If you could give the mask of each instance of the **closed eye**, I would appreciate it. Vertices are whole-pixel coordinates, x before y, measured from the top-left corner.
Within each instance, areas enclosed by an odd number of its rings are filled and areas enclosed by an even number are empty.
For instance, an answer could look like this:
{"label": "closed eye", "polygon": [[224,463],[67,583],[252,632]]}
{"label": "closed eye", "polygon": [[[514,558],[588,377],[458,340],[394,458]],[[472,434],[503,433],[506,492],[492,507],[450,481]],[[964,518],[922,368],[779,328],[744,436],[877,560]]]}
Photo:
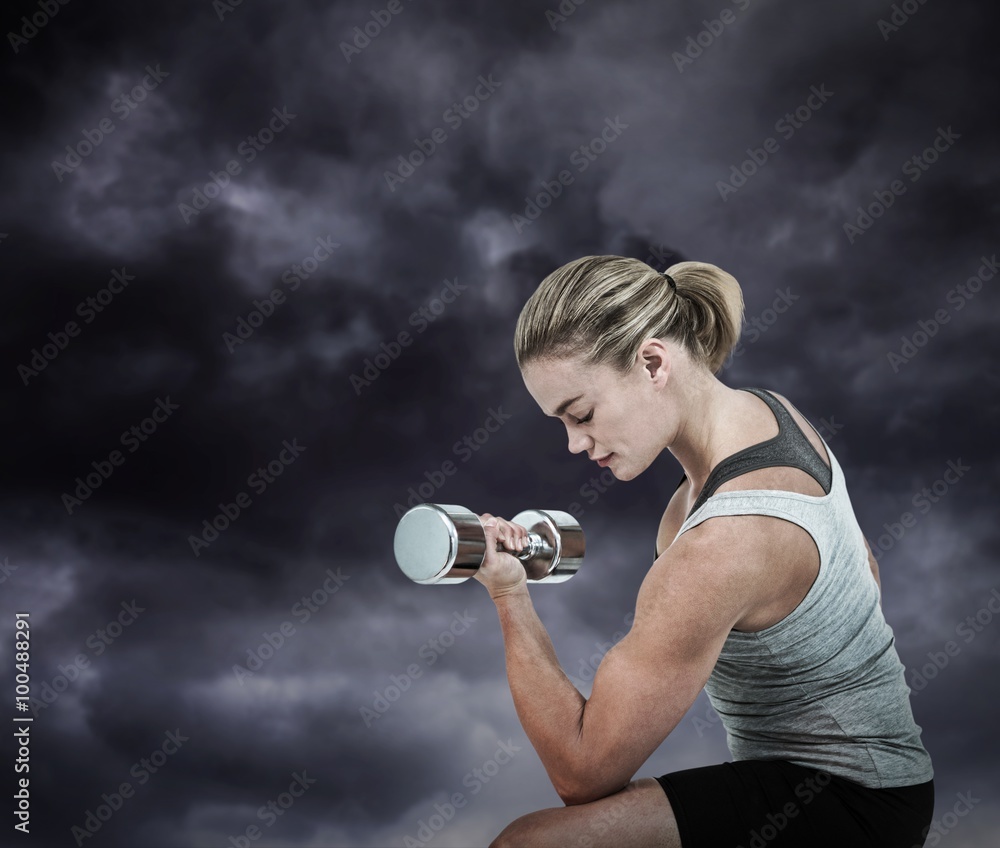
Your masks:
{"label": "closed eye", "polygon": [[585,418],[581,419],[577,419],[576,424],[584,424],[590,421],[593,417],[593,409]]}

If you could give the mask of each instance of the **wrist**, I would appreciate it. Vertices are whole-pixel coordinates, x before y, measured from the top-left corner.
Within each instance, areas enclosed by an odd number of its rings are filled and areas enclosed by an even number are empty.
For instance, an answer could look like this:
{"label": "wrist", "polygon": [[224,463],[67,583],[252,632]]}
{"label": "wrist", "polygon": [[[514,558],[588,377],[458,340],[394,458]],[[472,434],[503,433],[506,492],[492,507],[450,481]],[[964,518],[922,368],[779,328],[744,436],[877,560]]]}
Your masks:
{"label": "wrist", "polygon": [[495,603],[499,603],[523,597],[527,598],[530,597],[526,580],[515,585],[489,592],[491,598]]}

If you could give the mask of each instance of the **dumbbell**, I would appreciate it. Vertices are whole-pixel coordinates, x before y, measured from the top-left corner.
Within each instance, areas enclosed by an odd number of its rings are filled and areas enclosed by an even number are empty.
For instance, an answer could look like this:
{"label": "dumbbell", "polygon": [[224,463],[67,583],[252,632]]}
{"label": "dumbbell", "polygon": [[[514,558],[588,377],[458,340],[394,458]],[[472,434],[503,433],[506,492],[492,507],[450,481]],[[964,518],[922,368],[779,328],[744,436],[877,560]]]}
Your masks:
{"label": "dumbbell", "polygon": [[[402,516],[395,531],[394,552],[398,565],[412,581],[422,584],[461,583],[473,576],[482,565],[486,551],[486,531],[478,515],[461,506],[425,503],[413,507]],[[585,549],[584,533],[576,519],[568,513],[556,510],[525,510],[510,521],[527,529],[529,541],[527,548],[513,554],[522,562],[529,580],[548,583],[564,582],[574,575],[582,563]],[[506,550],[498,540],[497,551]]]}

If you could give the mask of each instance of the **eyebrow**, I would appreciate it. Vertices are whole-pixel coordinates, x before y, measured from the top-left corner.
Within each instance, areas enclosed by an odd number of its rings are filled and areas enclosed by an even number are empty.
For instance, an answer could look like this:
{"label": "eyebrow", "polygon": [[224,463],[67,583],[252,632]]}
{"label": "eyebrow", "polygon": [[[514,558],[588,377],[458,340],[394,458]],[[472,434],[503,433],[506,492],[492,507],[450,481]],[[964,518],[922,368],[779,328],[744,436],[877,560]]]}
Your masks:
{"label": "eyebrow", "polygon": [[569,406],[584,396],[582,394],[565,401],[558,407],[554,414],[555,417],[559,417],[564,414]]}

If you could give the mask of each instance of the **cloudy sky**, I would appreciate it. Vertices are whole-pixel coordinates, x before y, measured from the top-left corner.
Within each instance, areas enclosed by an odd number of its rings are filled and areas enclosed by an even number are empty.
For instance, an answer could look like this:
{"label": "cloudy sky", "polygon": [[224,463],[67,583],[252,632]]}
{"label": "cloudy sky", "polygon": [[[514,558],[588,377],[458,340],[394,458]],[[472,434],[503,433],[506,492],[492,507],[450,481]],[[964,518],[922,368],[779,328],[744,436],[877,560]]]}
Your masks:
{"label": "cloudy sky", "polygon": [[[879,546],[885,613],[911,680],[950,639],[961,648],[911,700],[936,770],[938,845],[977,848],[1000,841],[1000,754],[996,726],[1000,577],[997,565],[998,287],[997,54],[987,8],[966,0],[907,4],[760,0],[666,5],[648,0],[571,4],[442,0],[390,3],[178,0],[168,3],[53,3],[5,5],[0,225],[5,307],[0,313],[5,441],[0,517],[0,641],[6,717],[30,716],[30,836],[4,834],[3,844],[121,846],[402,846],[407,837],[435,847],[485,845],[514,817],[560,803],[513,712],[495,611],[482,586],[417,587],[400,575],[391,551],[399,507],[424,499],[509,516],[525,508],[582,505],[588,564],[570,584],[531,590],[565,668],[587,695],[595,661],[625,630],[679,466],[667,451],[635,482],[586,489],[594,469],[566,450],[564,429],[536,409],[516,370],[510,339],[521,304],[550,270],[583,254],[633,255],[662,269],[683,258],[715,262],[741,280],[748,310],[743,346],[719,376],[730,386],[760,386],[785,394],[824,434],[843,467],[861,528]],[[638,774],[645,777],[728,759],[723,732],[704,696]],[[31,713],[14,712],[15,613],[29,613]],[[490,419],[504,422],[476,451],[455,448]],[[951,813],[964,792],[980,799],[966,816]],[[781,295],[797,298],[778,318],[771,307]],[[4,772],[18,756],[8,732]],[[968,642],[955,630],[980,615]],[[569,174],[556,198],[542,186]],[[950,462],[968,469],[945,484]]]}

